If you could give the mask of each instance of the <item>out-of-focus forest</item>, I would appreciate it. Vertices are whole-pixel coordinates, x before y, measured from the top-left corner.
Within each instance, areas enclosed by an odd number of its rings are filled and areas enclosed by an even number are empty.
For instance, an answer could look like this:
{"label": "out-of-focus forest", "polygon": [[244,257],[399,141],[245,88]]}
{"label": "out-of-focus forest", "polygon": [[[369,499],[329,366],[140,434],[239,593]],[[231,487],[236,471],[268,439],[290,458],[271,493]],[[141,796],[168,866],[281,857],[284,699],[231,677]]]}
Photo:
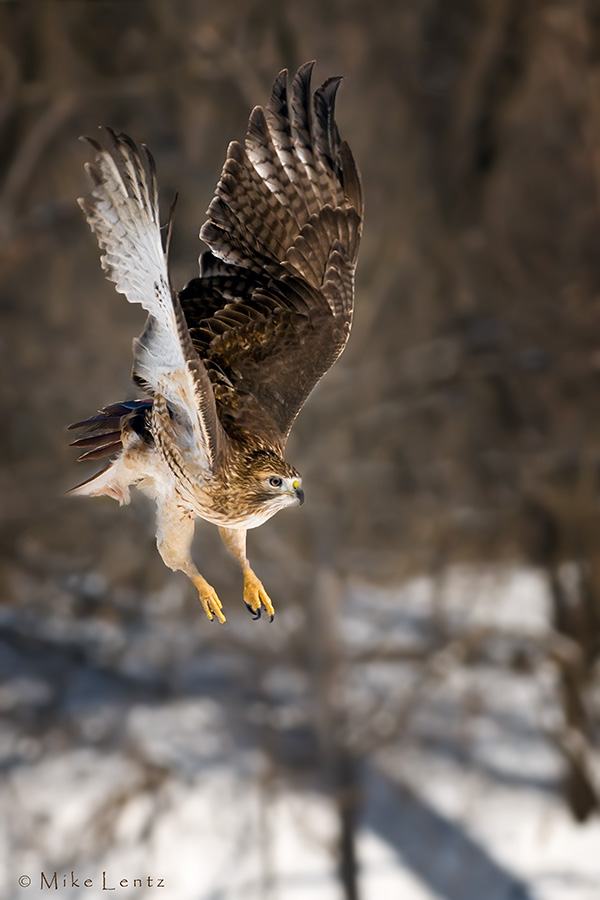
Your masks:
{"label": "out-of-focus forest", "polygon": [[[494,851],[494,813],[503,808],[498,786],[529,797],[526,816],[550,802],[584,841],[600,810],[597,762],[600,630],[600,15],[592,0],[305,0],[301,3],[131,0],[0,3],[0,678],[0,746],[4,819],[0,826],[0,883],[5,897],[21,897],[20,870],[75,870],[82,860],[101,871],[111,852],[115,870],[133,877],[151,848],[170,847],[172,898],[396,897],[395,887],[370,888],[367,862],[376,835],[387,867],[408,872],[404,898],[587,898],[570,869],[555,895],[516,864],[528,851],[511,847],[511,812]],[[303,474],[308,503],[249,534],[249,555],[278,609],[274,625],[250,622],[241,602],[241,576],[211,526],[198,522],[194,558],[227,607],[227,626],[209,625],[186,578],[166,570],[155,549],[153,509],[141,496],[121,511],[113,501],[69,499],[63,493],[94,470],[76,465],[65,426],[108,403],[136,396],[130,381],[131,341],[144,320],[102,277],[97,246],[75,202],[89,188],[83,165],[90,154],[76,139],[106,124],[148,144],[156,158],[164,218],[179,191],[171,249],[172,281],[178,288],[197,273],[198,236],[230,139],[242,139],[251,107],[266,103],[274,75],[314,57],[316,82],[342,73],[337,121],[362,170],[366,208],[352,336],[344,355],[315,391],[294,427],[286,455]],[[285,884],[274,845],[284,829],[274,810],[292,795],[300,830],[330,873],[330,890],[308,879],[312,855]],[[227,852],[211,883],[199,884],[222,846]],[[199,820],[184,805],[198,791]],[[246,817],[240,798],[252,795],[257,803]],[[190,839],[164,843],[178,829]]]}

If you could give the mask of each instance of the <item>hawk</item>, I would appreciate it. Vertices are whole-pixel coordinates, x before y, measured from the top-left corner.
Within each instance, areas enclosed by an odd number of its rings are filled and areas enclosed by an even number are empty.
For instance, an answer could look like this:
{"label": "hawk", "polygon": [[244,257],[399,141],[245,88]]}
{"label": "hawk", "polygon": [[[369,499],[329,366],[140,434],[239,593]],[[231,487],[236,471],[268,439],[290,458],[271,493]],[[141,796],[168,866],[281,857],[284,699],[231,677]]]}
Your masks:
{"label": "hawk", "polygon": [[183,571],[194,583],[207,616],[225,622],[221,601],[192,561],[190,552],[196,516],[214,524],[243,571],[245,604],[255,619],[265,610],[273,621],[273,604],[246,557],[246,530],[262,525],[279,510],[304,503],[301,475],[284,457],[286,441],[295,418],[316,384],[339,356],[347,341],[352,321],[355,265],[362,226],[363,205],[360,177],[348,144],[340,139],[333,110],[340,77],[329,78],[313,94],[311,87],[312,62],[300,67],[289,88],[287,69],[276,78],[268,104],[252,111],[244,143],[232,142],[200,236],[209,249],[200,256],[200,273],[178,293],[172,289],[167,268],[171,215],[164,248],[162,244],[155,163],[148,149],[107,128],[102,143],[86,138],[96,158],[85,166],[94,184],[89,196],[78,201],[102,251],[101,264],[107,276],[130,303],[139,303],[149,313],[142,335],[133,342],[133,379],[146,398],[115,403],[71,427],[84,434],[72,446],[86,448],[80,460],[111,457],[107,467],[71,491],[88,496],[107,495],[127,504],[134,485],[157,502],[157,549],[168,568]]}

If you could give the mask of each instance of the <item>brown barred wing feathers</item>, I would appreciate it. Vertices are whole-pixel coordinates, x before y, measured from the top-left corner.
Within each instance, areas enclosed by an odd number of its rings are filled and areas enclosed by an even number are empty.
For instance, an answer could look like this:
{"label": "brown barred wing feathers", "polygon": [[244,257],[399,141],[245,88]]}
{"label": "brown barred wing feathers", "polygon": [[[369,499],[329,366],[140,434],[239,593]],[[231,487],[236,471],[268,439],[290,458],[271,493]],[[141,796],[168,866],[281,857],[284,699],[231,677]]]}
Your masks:
{"label": "brown barred wing feathers", "polygon": [[328,79],[313,95],[309,86],[313,63],[300,68],[289,91],[286,70],[278,74],[267,109],[257,108],[252,112],[244,145],[230,144],[226,161],[201,236],[211,249],[202,259],[201,276],[189,283],[179,296],[194,345],[213,382],[219,416],[228,433],[263,435],[266,428],[270,442],[283,446],[295,417],[311,391],[342,351],[349,335],[353,309],[354,273],[362,224],[363,203],[359,175],[347,144],[341,142],[333,113],[339,78]]}

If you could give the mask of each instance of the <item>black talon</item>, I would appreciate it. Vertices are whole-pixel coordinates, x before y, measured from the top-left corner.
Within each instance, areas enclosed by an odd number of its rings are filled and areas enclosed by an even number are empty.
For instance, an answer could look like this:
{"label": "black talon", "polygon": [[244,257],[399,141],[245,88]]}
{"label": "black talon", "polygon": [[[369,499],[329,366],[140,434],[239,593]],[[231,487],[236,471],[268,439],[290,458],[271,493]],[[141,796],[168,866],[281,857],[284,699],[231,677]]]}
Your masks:
{"label": "black talon", "polygon": [[256,611],[249,603],[244,603],[253,620],[255,621],[261,618],[261,611],[260,606]]}
{"label": "black talon", "polygon": [[269,623],[273,623],[275,617],[274,613],[269,616]]}

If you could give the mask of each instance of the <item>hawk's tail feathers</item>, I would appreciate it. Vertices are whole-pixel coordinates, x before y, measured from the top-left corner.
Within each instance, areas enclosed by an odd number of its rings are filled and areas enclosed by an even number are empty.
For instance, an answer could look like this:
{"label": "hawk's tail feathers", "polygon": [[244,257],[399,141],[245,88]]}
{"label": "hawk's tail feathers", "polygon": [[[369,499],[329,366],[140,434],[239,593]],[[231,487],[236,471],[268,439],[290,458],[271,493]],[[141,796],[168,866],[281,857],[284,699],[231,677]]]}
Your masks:
{"label": "hawk's tail feathers", "polygon": [[113,497],[122,505],[129,502],[129,485],[131,481],[131,473],[125,470],[121,462],[124,430],[133,431],[138,437],[147,442],[151,442],[148,415],[152,406],[152,400],[133,400],[116,403],[103,408],[96,415],[70,425],[68,430],[81,430],[85,434],[69,445],[80,448],[87,448],[77,461],[94,460],[109,456],[116,456],[108,467],[71,489],[68,493],[81,496],[94,496],[107,495]]}

